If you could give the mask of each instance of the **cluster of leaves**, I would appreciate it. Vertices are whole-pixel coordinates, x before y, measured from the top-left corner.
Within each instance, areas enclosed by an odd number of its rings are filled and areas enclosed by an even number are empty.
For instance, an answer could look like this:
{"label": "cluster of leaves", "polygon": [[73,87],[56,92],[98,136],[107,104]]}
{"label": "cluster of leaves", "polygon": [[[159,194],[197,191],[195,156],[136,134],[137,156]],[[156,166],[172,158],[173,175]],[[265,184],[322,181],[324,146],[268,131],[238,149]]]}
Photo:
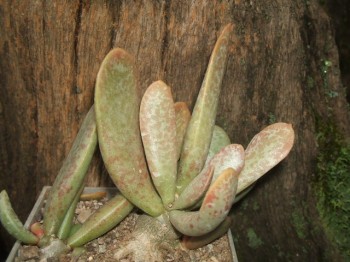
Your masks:
{"label": "cluster of leaves", "polygon": [[[104,60],[97,75],[94,104],[87,115],[71,149],[55,181],[45,208],[43,226],[36,224],[31,228],[31,232],[24,228],[12,209],[6,191],[0,192],[0,220],[10,233],[24,243],[39,245],[50,258],[71,248],[79,247],[109,231],[127,216],[135,206],[149,216],[165,221],[173,233],[168,236],[178,238],[180,233],[191,238],[186,239],[187,246],[194,247],[204,243],[202,238],[195,237],[213,238],[205,234],[215,235],[227,231],[230,225],[230,220],[227,216],[237,194],[239,199],[247,193],[253,183],[287,156],[294,143],[294,132],[292,126],[286,123],[275,123],[265,128],[252,139],[245,150],[240,144],[231,144],[229,137],[215,122],[222,80],[224,76],[228,54],[232,25],[227,25],[218,39],[209,62],[206,74],[195,105],[191,115],[184,102],[174,102],[170,87],[160,80],[150,84],[140,102],[139,89],[135,64],[131,55],[121,48],[112,49]],[[95,213],[76,231],[72,222],[75,208],[84,186],[84,180],[94,152],[98,145],[105,165],[110,176],[121,193],[111,199]],[[138,255],[138,261],[144,261],[143,255]]]}

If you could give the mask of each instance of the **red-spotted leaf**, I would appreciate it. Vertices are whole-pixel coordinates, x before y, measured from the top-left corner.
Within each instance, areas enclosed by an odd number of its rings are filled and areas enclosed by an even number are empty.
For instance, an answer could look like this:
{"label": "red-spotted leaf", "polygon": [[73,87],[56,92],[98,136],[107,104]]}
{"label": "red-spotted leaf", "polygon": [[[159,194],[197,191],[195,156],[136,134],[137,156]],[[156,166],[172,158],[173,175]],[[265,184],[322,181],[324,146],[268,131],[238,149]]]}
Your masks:
{"label": "red-spotted leaf", "polygon": [[291,124],[283,123],[276,123],[267,127],[255,136],[249,144],[245,152],[245,165],[240,174],[237,193],[241,192],[248,187],[263,175],[275,166],[289,154],[294,142],[294,132]]}
{"label": "red-spotted leaf", "polygon": [[181,242],[182,246],[186,248],[191,250],[199,248],[204,246],[210,243],[226,234],[232,223],[232,218],[228,215],[223,222],[216,228],[212,231],[204,235],[196,237],[186,236],[184,236]]}
{"label": "red-spotted leaf", "polygon": [[[244,150],[242,146],[237,144],[231,144],[221,149],[210,161],[205,164],[207,165],[203,168],[202,172],[206,172],[210,168],[214,168],[214,172],[211,184],[215,183],[214,182],[225,169],[229,168],[233,168],[239,174],[244,166]],[[198,201],[191,209],[196,209],[200,207],[202,201]]]}
{"label": "red-spotted leaf", "polygon": [[43,225],[46,237],[57,233],[66,214],[73,200],[76,196],[83,183],[92,158],[97,145],[97,140],[95,114],[94,107],[91,107],[85,118],[75,139],[71,149],[62,166],[56,178],[48,198],[47,204],[45,208],[44,219]]}
{"label": "red-spotted leaf", "polygon": [[95,91],[95,105],[98,139],[102,157],[108,172],[114,182],[118,188],[126,198],[145,212],[153,216],[159,216],[163,211],[163,205],[161,200],[152,184],[147,168],[140,135],[139,118],[140,99],[133,59],[127,52],[118,48],[111,50],[102,63],[97,76]]}
{"label": "red-spotted leaf", "polygon": [[169,212],[169,217],[171,222],[178,231],[187,236],[201,236],[215,229],[226,217],[233,203],[237,188],[238,180],[238,174],[233,168],[228,168],[223,172],[209,189],[204,199],[201,207],[199,211],[191,212],[175,210]]}
{"label": "red-spotted leaf", "polygon": [[230,23],[224,29],[217,41],[211,56],[203,83],[200,90],[186,133],[180,159],[177,186],[177,192],[181,193],[192,180],[197,176],[204,166],[208,153],[214,127],[222,80],[225,71],[231,32],[233,27]]}
{"label": "red-spotted leaf", "polygon": [[148,165],[152,178],[154,184],[165,206],[169,206],[174,201],[175,195],[175,188],[177,169],[176,127],[176,122],[174,104],[170,88],[163,81],[157,81],[150,85],[146,91],[142,99],[140,109],[140,127],[142,139],[147,160]]}
{"label": "red-spotted leaf", "polygon": [[180,195],[173,204],[172,209],[184,209],[188,208],[192,206],[202,198],[209,187],[211,183],[212,178],[214,171],[213,167],[211,167],[204,170],[196,177],[192,180],[192,181]]}
{"label": "red-spotted leaf", "polygon": [[223,171],[228,168],[232,168],[239,174],[243,168],[245,164],[245,154],[244,149],[241,145],[237,144],[230,144],[221,149],[211,160],[209,164],[210,167],[211,165],[214,169],[214,173],[212,181],[213,184],[215,180],[216,180]]}

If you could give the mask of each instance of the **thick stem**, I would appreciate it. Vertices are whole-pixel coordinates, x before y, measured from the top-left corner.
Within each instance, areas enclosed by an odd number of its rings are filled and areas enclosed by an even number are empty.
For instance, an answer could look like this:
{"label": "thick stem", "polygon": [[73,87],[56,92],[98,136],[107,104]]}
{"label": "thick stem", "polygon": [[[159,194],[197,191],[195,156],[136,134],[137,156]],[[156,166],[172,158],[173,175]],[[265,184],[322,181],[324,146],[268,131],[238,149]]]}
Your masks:
{"label": "thick stem", "polygon": [[[165,261],[164,254],[166,254],[180,245],[179,237],[165,215],[155,218],[145,215],[141,215],[136,222],[135,228],[127,244],[116,251],[114,258],[119,261],[120,260],[127,257],[137,262],[142,261]],[[165,250],[168,252],[161,252]]]}

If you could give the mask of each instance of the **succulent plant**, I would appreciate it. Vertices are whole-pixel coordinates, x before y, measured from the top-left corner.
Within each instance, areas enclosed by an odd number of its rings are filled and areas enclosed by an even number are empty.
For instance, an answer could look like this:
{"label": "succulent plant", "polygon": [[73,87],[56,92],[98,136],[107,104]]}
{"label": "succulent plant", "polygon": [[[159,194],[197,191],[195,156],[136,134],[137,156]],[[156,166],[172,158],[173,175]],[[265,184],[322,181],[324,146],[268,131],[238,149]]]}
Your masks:
{"label": "succulent plant", "polygon": [[[116,260],[132,253],[135,261],[150,261],[159,259],[157,249],[161,246],[172,247],[179,244],[179,238],[183,234],[182,243],[186,248],[196,248],[209,242],[225,233],[231,225],[231,219],[228,215],[233,203],[249,192],[256,181],[288,155],[294,143],[294,132],[290,124],[276,123],[265,128],[254,137],[246,149],[238,144],[231,144],[229,137],[223,129],[215,125],[215,121],[222,81],[225,71],[229,48],[232,25],[227,25],[218,39],[211,56],[205,77],[192,113],[184,102],[174,102],[170,87],[160,80],[151,84],[140,99],[136,68],[132,58],[125,50],[118,48],[111,50],[103,61],[97,76],[95,91],[95,101],[53,186],[44,215],[44,228],[32,230],[34,234],[24,228],[14,214],[5,191],[0,194],[0,219],[9,232],[22,242],[29,244],[37,244],[49,250],[49,256],[68,248],[79,247],[109,231],[127,216],[136,207],[145,213],[139,218],[134,232],[129,244],[115,254]],[[74,233],[70,235],[72,214],[82,189],[85,174],[95,148],[97,141],[106,169],[120,192],[97,211]],[[148,251],[139,247],[146,243],[152,248]]]}

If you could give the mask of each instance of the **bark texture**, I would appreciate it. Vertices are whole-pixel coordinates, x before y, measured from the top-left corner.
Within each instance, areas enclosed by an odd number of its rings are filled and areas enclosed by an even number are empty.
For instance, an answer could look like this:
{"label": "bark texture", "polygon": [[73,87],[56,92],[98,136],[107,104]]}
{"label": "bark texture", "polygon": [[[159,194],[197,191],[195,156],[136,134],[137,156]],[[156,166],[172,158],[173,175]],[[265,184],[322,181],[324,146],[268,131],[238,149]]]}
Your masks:
{"label": "bark texture", "polygon": [[[295,0],[257,1],[224,0],[182,1],[46,1],[42,0],[19,1],[1,0],[0,5],[0,187],[7,190],[16,210],[24,222],[42,186],[52,184],[85,116],[93,102],[94,85],[97,72],[102,59],[112,47],[122,47],[134,56],[139,72],[139,83],[143,90],[154,81],[161,79],[171,87],[176,101],[184,101],[192,108],[200,87],[213,46],[223,26],[230,22],[234,24],[234,34],[218,110],[217,123],[227,131],[232,141],[246,146],[254,134],[271,122],[280,121],[292,123],[296,133],[295,146],[288,158],[259,182],[249,197],[234,209],[233,229],[239,261],[340,261],[340,256],[326,232],[316,206],[318,199],[312,184],[317,180],[316,163],[318,151],[316,140],[318,119],[333,123],[341,134],[350,135],[349,111],[341,81],[333,30],[329,18],[316,1]],[[98,151],[89,170],[88,185],[112,185],[104,168]],[[12,242],[1,226],[1,245],[3,257],[8,252]]]}

